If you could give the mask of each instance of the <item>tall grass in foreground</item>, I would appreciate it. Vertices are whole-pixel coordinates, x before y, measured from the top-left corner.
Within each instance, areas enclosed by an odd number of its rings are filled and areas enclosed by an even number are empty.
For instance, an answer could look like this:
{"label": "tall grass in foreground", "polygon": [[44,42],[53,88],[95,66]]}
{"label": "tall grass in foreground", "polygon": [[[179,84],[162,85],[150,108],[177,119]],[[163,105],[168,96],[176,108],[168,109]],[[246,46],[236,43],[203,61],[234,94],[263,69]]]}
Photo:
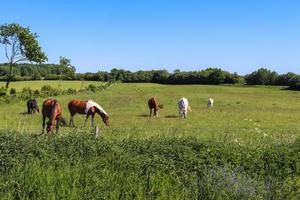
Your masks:
{"label": "tall grass in foreground", "polygon": [[299,197],[299,176],[300,154],[300,140],[290,144],[259,146],[250,148],[231,143],[207,141],[200,141],[194,138],[161,138],[110,140],[99,138],[95,139],[92,135],[82,134],[50,136],[39,136],[27,134],[21,134],[2,132],[0,136],[0,195],[2,199],[290,199]]}

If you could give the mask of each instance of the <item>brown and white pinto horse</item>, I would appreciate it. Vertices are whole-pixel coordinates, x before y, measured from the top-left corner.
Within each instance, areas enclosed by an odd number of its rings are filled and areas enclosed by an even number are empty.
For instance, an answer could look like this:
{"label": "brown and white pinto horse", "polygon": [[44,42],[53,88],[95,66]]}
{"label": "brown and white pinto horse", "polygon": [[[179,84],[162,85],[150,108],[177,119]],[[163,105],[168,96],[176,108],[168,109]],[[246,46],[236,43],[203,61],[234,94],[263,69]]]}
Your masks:
{"label": "brown and white pinto horse", "polygon": [[[96,113],[100,115],[102,119],[102,120],[106,126],[109,126],[109,117],[107,113],[105,112],[103,108],[102,108],[96,103],[90,100],[89,101],[73,100],[68,104],[69,111],[71,116],[70,120],[69,125],[74,127],[75,126],[74,123],[73,118],[76,113],[81,114],[86,114],[86,118],[84,124],[85,127],[87,120],[91,114],[92,118],[91,120],[92,122],[92,127],[94,127],[94,117]],[[89,103],[93,103],[90,108],[87,108],[87,107]]]}
{"label": "brown and white pinto horse", "polygon": [[50,133],[53,129],[55,125],[56,128],[56,133],[58,133],[59,127],[59,123],[60,121],[64,122],[64,121],[61,115],[62,115],[62,109],[58,101],[54,99],[48,99],[43,102],[42,112],[43,118],[43,129],[42,133],[44,133],[45,125],[45,121],[47,117],[49,120],[47,124],[47,133]]}
{"label": "brown and white pinto horse", "polygon": [[159,101],[154,97],[153,97],[148,100],[148,104],[150,111],[150,117],[152,117],[152,109],[154,112],[154,116],[157,116],[158,118],[158,109],[161,108],[162,110],[163,106],[163,105],[159,103]]}

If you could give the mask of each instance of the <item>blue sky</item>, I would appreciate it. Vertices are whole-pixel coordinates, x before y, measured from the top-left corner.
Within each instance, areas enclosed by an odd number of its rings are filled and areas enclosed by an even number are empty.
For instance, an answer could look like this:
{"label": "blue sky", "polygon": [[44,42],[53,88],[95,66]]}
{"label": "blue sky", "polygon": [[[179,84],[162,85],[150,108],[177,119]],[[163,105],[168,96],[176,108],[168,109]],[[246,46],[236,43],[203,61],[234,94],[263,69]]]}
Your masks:
{"label": "blue sky", "polygon": [[[9,1],[1,0],[0,24],[16,22],[24,26],[30,26],[32,31],[38,33],[40,43],[49,58],[49,63],[57,63],[60,55],[70,58],[79,72],[109,70],[114,67],[132,70],[166,69],[171,71],[175,69],[188,70],[198,70],[210,67],[219,67],[228,71],[246,74],[261,67],[265,67],[283,73],[290,71],[300,73],[300,2],[294,1],[272,0],[125,0],[42,0],[19,0]],[[3,48],[0,48],[0,61],[4,62],[4,55]]]}

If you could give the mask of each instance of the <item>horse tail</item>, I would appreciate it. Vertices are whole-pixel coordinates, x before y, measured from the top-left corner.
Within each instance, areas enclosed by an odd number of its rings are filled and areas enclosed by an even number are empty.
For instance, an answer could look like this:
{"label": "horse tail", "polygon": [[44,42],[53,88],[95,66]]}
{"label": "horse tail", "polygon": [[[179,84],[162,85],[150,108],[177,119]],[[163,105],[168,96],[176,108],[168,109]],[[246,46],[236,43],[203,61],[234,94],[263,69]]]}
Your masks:
{"label": "horse tail", "polygon": [[192,112],[192,110],[190,106],[189,105],[187,109],[191,112]]}

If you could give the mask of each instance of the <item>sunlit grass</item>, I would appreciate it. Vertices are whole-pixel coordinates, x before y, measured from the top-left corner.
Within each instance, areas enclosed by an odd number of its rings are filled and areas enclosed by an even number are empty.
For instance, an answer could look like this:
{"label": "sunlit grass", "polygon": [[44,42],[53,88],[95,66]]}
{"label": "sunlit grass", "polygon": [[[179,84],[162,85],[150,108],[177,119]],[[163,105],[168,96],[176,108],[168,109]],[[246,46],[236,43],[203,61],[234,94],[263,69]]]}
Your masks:
{"label": "sunlit grass", "polygon": [[[68,95],[55,97],[63,105],[63,115],[69,120],[69,115],[67,107],[68,102],[74,98],[83,100],[92,99],[99,103],[108,113],[111,118],[111,126],[105,128],[99,116],[96,117],[96,123],[101,127],[103,137],[112,139],[129,138],[176,137],[187,137],[191,136],[206,140],[224,140],[246,145],[259,143],[267,141],[272,143],[289,142],[293,142],[299,135],[300,129],[299,125],[300,117],[300,95],[298,92],[282,90],[278,87],[242,87],[220,86],[185,85],[133,84],[118,84],[113,87],[100,93],[82,93],[76,96]],[[21,132],[41,132],[41,115],[37,114],[32,116],[21,114],[26,111],[25,101],[6,105],[1,105],[0,113],[3,117],[0,123],[0,128],[5,129],[9,128]],[[164,109],[160,110],[160,114],[158,118],[152,118],[148,117],[149,113],[147,105],[147,100],[153,96],[157,97],[164,105]],[[188,97],[193,112],[188,113],[188,119],[184,120],[178,117],[177,100],[183,96]],[[84,116],[76,115],[75,120],[76,130],[91,131],[90,122],[83,129]],[[206,108],[207,99],[211,97],[215,100],[215,106],[211,109]],[[73,132],[74,128],[62,127],[61,134]],[[74,82],[74,88],[78,87],[79,82]],[[38,82],[41,86],[50,82]],[[40,107],[42,103],[43,99],[38,99]],[[67,84],[71,86],[73,82],[69,81]]]}

